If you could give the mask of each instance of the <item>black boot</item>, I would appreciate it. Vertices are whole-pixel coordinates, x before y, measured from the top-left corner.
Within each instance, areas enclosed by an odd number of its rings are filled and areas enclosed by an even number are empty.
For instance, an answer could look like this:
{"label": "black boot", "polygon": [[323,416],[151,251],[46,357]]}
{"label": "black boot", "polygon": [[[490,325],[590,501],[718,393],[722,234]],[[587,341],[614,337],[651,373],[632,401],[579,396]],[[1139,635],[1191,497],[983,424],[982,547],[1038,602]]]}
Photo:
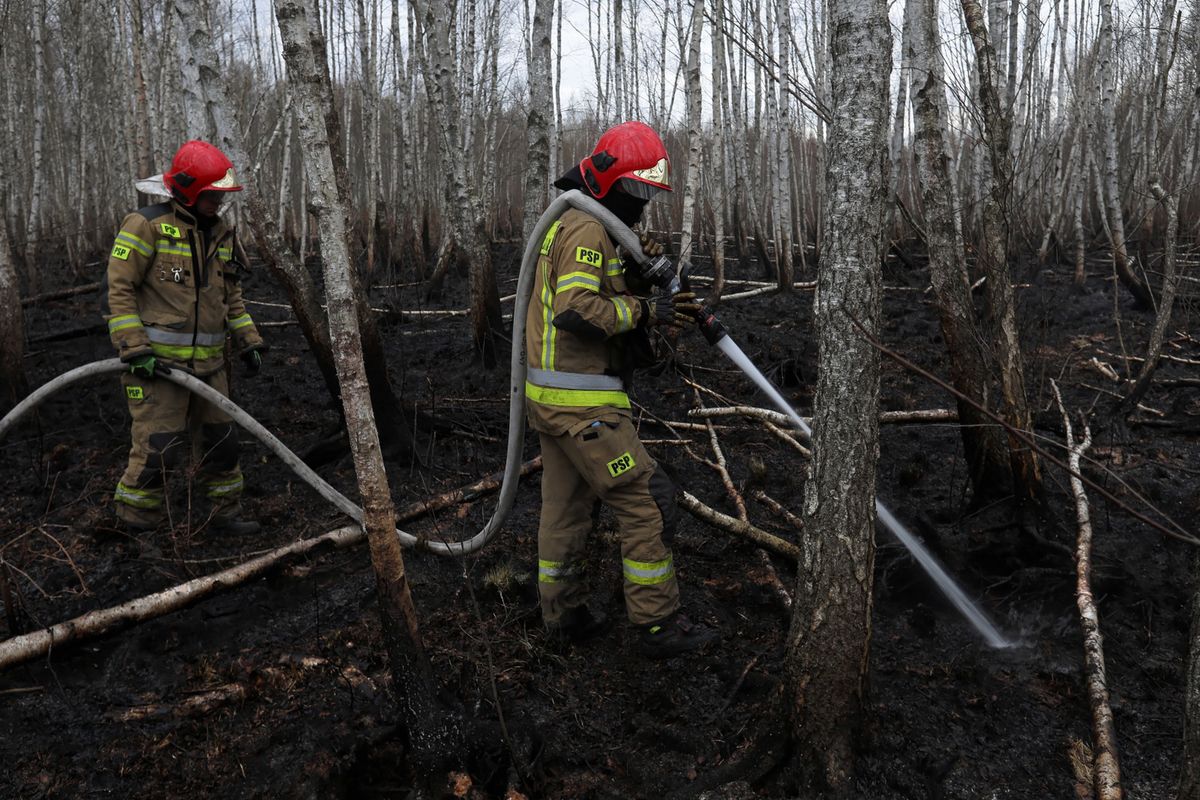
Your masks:
{"label": "black boot", "polygon": [[560,643],[569,644],[579,644],[599,636],[605,632],[609,626],[609,621],[605,615],[599,613],[594,615],[586,605],[581,605],[568,610],[557,624],[547,624],[547,634],[549,638]]}
{"label": "black boot", "polygon": [[240,536],[257,534],[261,529],[261,524],[251,519],[244,519],[237,515],[219,515],[213,517],[210,524],[212,530],[219,534]]}
{"label": "black boot", "polygon": [[160,509],[156,510],[145,510],[122,504],[116,504],[115,511],[117,529],[129,533],[137,533],[154,531],[165,521],[165,517]]}
{"label": "black boot", "polygon": [[677,611],[662,621],[642,626],[639,642],[639,648],[643,655],[652,659],[663,659],[700,649],[720,639],[720,633],[702,624],[693,622],[682,611]]}

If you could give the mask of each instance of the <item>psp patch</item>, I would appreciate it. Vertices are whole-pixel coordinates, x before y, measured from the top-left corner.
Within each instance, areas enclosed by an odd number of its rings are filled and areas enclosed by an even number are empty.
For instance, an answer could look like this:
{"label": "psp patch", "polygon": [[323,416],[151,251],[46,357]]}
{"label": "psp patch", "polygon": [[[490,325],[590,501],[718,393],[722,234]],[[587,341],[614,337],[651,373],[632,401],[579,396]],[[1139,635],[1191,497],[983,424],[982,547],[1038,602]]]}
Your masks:
{"label": "psp patch", "polygon": [[179,228],[173,225],[166,223],[161,223],[160,228],[163,234],[178,239],[183,237]]}
{"label": "psp patch", "polygon": [[600,252],[581,246],[576,248],[576,261],[594,267],[599,267],[603,261],[603,257]]}
{"label": "psp patch", "polygon": [[127,246],[120,244],[115,244],[111,252],[111,257],[121,260],[127,260],[132,250]]}
{"label": "psp patch", "polygon": [[140,400],[144,399],[144,392],[142,387],[138,386],[127,386],[126,388],[127,398],[135,400]]}
{"label": "psp patch", "polygon": [[607,463],[607,468],[611,477],[615,478],[635,467],[636,463],[629,451]]}

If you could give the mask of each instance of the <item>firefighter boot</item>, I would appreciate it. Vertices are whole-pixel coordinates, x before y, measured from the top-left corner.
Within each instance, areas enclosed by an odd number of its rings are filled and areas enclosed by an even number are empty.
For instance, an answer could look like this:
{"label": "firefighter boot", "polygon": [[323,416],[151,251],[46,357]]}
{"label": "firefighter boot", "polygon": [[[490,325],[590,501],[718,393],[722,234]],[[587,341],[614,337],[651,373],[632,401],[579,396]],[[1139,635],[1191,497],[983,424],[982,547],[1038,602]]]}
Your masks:
{"label": "firefighter boot", "polygon": [[252,519],[245,519],[235,512],[226,514],[219,514],[212,517],[211,524],[212,529],[217,533],[224,535],[244,536],[258,533],[261,529],[260,523]]}
{"label": "firefighter boot", "polygon": [[547,634],[550,639],[563,644],[579,644],[597,637],[603,634],[609,626],[609,619],[602,613],[593,614],[586,605],[580,605],[572,608],[565,612],[559,622],[552,625],[547,625]]}
{"label": "firefighter boot", "polygon": [[719,640],[720,636],[718,632],[702,624],[693,622],[679,610],[662,621],[641,626],[639,649],[644,656],[653,659],[664,659],[703,648]]}
{"label": "firefighter boot", "polygon": [[217,504],[212,509],[209,524],[211,531],[221,535],[246,536],[258,533],[261,529],[260,523],[255,520],[242,517],[242,506],[239,500],[235,499]]}
{"label": "firefighter boot", "polygon": [[114,504],[119,527],[130,532],[145,532],[155,530],[165,519],[161,509],[143,509],[118,502]]}

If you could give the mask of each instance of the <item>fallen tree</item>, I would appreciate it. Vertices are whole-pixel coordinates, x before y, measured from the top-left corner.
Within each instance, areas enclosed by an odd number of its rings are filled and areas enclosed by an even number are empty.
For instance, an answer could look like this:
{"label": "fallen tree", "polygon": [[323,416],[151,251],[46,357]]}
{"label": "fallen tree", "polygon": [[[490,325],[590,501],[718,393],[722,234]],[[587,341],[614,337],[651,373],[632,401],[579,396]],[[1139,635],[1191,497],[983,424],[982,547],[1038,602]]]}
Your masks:
{"label": "fallen tree", "polygon": [[1081,458],[1091,443],[1091,430],[1085,424],[1082,439],[1075,440],[1069,413],[1065,409],[1057,384],[1052,381],[1052,386],[1064,424],[1071,473],[1070,483],[1075,502],[1078,530],[1076,556],[1077,572],[1076,598],[1084,636],[1086,687],[1093,720],[1092,781],[1097,800],[1119,800],[1123,797],[1114,723],[1107,685],[1103,640],[1099,624],[1099,614],[1091,587],[1091,565],[1092,531],[1088,501],[1083,482],[1078,476],[1081,469]]}
{"label": "fallen tree", "polygon": [[[341,549],[366,541],[366,535],[357,524],[333,530],[316,537],[300,540],[233,567],[112,607],[95,610],[44,629],[17,636],[0,643],[0,670],[52,652],[53,648],[99,636],[121,627],[146,621],[189,606],[209,597],[244,584],[284,565],[299,556],[325,549]],[[412,504],[396,513],[396,523],[406,522],[495,491],[501,486],[502,470],[468,485]],[[542,469],[539,457],[522,464],[521,475],[527,475]]]}

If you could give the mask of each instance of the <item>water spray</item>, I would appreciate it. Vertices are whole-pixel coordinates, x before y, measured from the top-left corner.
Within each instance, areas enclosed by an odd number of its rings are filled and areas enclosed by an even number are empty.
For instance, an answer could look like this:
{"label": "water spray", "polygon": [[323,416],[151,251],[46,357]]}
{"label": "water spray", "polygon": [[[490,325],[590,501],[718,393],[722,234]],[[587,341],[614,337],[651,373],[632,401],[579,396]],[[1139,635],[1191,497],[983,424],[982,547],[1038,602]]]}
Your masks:
{"label": "water spray", "polygon": [[[1005,638],[948,574],[923,544],[876,497],[875,506],[878,521],[905,546],[951,602],[986,640],[989,646],[998,649],[1012,647],[1012,642]],[[749,377],[794,426],[811,439],[812,430],[734,341],[724,326],[711,310],[703,305],[696,315],[698,328],[708,343],[721,351],[745,374]],[[668,291],[688,290],[687,270],[685,265],[680,271],[676,284],[659,283]]]}

